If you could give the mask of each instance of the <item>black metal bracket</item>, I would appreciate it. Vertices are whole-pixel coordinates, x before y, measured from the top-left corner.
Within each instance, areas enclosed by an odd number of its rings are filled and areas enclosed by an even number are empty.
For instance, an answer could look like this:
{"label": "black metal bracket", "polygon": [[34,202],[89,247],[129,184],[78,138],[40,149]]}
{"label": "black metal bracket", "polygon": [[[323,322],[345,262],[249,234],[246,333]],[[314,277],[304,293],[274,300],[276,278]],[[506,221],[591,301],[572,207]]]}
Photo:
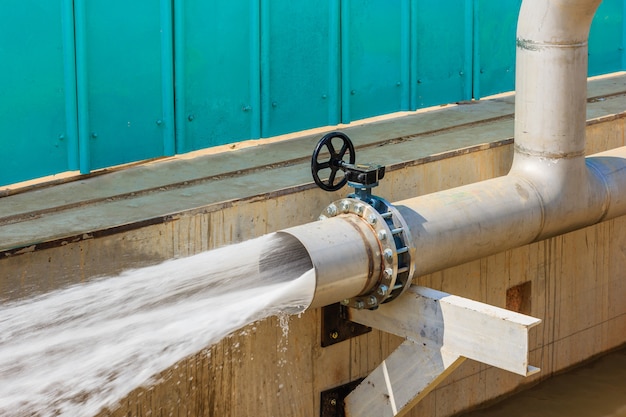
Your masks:
{"label": "black metal bracket", "polygon": [[321,343],[321,347],[326,347],[357,336],[370,332],[372,328],[348,320],[347,316],[347,307],[337,303],[322,308]]}
{"label": "black metal bracket", "polygon": [[359,379],[337,387],[321,392],[320,399],[320,417],[345,417],[345,408],[344,399],[363,381],[363,377]]}

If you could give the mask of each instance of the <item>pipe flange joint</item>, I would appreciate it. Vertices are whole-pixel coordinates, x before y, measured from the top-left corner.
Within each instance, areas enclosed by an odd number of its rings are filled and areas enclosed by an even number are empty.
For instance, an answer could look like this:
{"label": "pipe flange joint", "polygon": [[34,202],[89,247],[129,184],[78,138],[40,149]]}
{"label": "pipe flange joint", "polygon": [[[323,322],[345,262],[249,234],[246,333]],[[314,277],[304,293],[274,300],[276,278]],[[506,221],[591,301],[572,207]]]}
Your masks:
{"label": "pipe flange joint", "polygon": [[322,213],[318,219],[322,220],[343,215],[352,215],[357,216],[363,221],[367,223],[378,242],[378,248],[374,248],[376,254],[380,259],[380,268],[375,273],[373,283],[362,293],[352,298],[343,300],[343,305],[359,309],[375,309],[381,304],[391,301],[399,296],[411,283],[415,269],[414,263],[415,251],[410,245],[411,240],[408,226],[396,208],[384,199],[372,195],[367,202],[357,198],[348,197],[331,203]]}

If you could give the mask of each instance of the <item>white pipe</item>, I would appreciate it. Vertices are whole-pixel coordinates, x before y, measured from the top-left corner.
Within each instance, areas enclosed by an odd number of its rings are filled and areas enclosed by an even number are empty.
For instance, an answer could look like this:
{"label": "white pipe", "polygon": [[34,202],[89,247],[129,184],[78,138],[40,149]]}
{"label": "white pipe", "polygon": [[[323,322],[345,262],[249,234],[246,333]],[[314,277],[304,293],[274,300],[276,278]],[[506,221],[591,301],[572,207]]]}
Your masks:
{"label": "white pipe", "polygon": [[513,165],[507,176],[399,202],[395,204],[409,225],[418,256],[416,274],[424,274],[577,229],[626,213],[626,179],[620,171],[626,167],[623,148],[585,159],[585,143],[588,34],[593,16],[601,0],[524,0],[519,16],[517,42],[515,142]]}
{"label": "white pipe", "polygon": [[[415,275],[422,275],[597,223],[626,214],[626,148],[620,148],[585,158],[585,144],[588,35],[592,19],[601,0],[524,0],[520,11],[517,34],[515,143],[512,169],[506,176],[393,203],[410,229],[411,245],[415,250]],[[319,299],[328,303],[334,296],[325,287],[342,276],[327,268],[322,277],[318,276],[318,290],[326,295]],[[341,247],[329,249],[335,261],[341,262]],[[310,252],[313,265],[321,265],[326,261]],[[306,239],[307,227],[300,227],[296,237]],[[361,238],[358,246],[372,247],[370,240]],[[345,291],[334,299],[338,301],[347,296]]]}

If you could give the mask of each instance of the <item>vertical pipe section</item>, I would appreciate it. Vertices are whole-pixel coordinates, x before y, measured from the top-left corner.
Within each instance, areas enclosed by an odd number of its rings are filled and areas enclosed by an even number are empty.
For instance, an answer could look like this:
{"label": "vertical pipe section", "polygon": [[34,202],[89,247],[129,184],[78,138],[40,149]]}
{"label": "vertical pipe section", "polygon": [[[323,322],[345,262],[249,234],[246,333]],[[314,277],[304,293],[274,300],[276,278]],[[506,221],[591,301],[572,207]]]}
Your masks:
{"label": "vertical pipe section", "polygon": [[593,17],[601,0],[524,0],[521,7],[517,32],[516,89],[515,112],[515,151],[511,173],[522,176],[530,180],[542,198],[545,223],[538,238],[546,238],[599,220],[606,209],[607,197],[605,185],[587,170],[585,158],[585,130],[586,120],[588,35]]}
{"label": "vertical pipe section", "polygon": [[588,35],[592,19],[601,0],[525,0],[521,7],[517,33],[515,147],[516,153],[554,159],[584,156],[585,142]]}
{"label": "vertical pipe section", "polygon": [[78,121],[76,76],[75,29],[73,0],[62,0],[62,7],[63,52],[64,75],[65,107],[65,134],[67,147],[68,163],[68,170],[74,170],[79,169]]}

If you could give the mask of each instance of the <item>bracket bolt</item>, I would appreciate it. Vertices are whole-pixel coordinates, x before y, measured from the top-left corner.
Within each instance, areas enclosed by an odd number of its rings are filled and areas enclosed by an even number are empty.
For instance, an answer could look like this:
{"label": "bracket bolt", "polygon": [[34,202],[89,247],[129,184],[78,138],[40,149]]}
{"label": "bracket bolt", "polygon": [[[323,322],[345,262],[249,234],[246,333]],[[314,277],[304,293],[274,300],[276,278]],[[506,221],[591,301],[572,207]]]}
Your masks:
{"label": "bracket bolt", "polygon": [[332,204],[327,207],[327,211],[330,216],[334,216],[337,215],[337,210],[338,212],[337,206],[334,204]]}
{"label": "bracket bolt", "polygon": [[387,239],[387,234],[385,230],[381,230],[378,232],[378,236],[379,240],[383,241]]}
{"label": "bracket bolt", "polygon": [[376,216],[373,213],[368,216],[368,222],[372,225],[376,224],[377,220]]}
{"label": "bracket bolt", "polygon": [[385,277],[385,278],[389,279],[391,278],[393,274],[393,270],[390,268],[386,268],[383,273]]}
{"label": "bracket bolt", "polygon": [[344,213],[346,213],[349,211],[350,207],[350,202],[346,200],[343,200],[340,204],[341,211]]}
{"label": "bracket bolt", "polygon": [[360,310],[364,308],[365,307],[365,303],[363,301],[359,300],[360,301],[356,301],[355,306],[355,308]]}
{"label": "bracket bolt", "polygon": [[370,296],[368,299],[368,304],[369,306],[373,306],[377,305],[377,300],[375,296]]}
{"label": "bracket bolt", "polygon": [[361,215],[362,215],[364,210],[364,206],[362,204],[358,204],[355,206],[355,210],[356,214]]}
{"label": "bracket bolt", "polygon": [[392,262],[393,260],[393,251],[389,248],[388,248],[384,250],[383,255],[386,261],[388,262]]}
{"label": "bracket bolt", "polygon": [[337,404],[337,400],[334,398],[330,400],[330,405],[332,406],[336,406]]}
{"label": "bracket bolt", "polygon": [[383,296],[387,295],[388,287],[385,285],[380,285],[378,289],[377,288],[377,293],[382,296]]}
{"label": "bracket bolt", "polygon": [[334,330],[332,331],[331,331],[329,335],[331,339],[335,340],[338,339],[339,335],[338,331]]}
{"label": "bracket bolt", "polygon": [[350,303],[350,299],[345,299],[341,301],[341,304],[345,306],[348,306]]}

